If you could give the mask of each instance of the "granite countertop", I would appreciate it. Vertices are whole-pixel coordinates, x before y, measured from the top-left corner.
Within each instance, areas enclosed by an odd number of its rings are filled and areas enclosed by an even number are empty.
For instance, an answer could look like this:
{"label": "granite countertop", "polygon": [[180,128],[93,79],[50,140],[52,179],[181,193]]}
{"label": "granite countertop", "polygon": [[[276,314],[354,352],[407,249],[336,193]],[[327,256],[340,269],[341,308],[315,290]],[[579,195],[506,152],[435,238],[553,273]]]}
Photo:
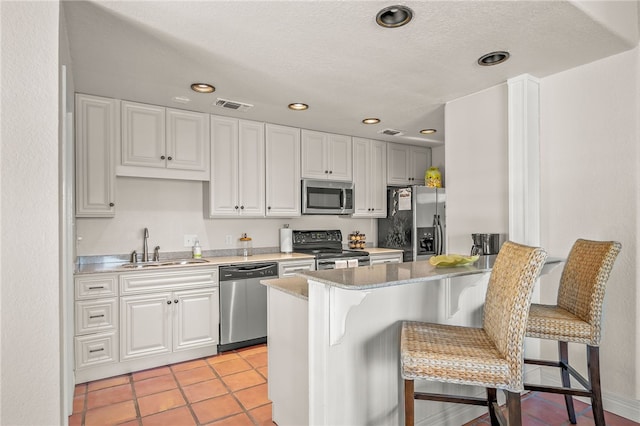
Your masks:
{"label": "granite countertop", "polygon": [[158,269],[175,268],[186,268],[217,267],[222,265],[252,263],[260,262],[273,261],[277,262],[311,259],[315,257],[311,255],[292,253],[289,254],[276,252],[278,253],[257,254],[248,257],[236,256],[203,257],[207,262],[179,265],[165,265],[142,268],[124,268],[122,265],[127,263],[127,261],[108,262],[102,263],[77,264],[76,265],[74,274],[109,273],[135,272],[148,271],[157,271]]}
{"label": "granite countertop", "polygon": [[[361,251],[365,251],[367,252],[371,255],[382,254],[388,254],[403,253],[403,250],[390,248],[374,247],[366,247]],[[358,250],[360,249],[355,249]]]}
{"label": "granite countertop", "polygon": [[261,284],[284,292],[301,299],[308,300],[308,283],[306,278],[299,276],[292,276],[292,277],[264,280],[260,280]]}
{"label": "granite countertop", "polygon": [[[477,262],[470,265],[444,268],[431,265],[428,260],[393,264],[382,264],[362,267],[303,272],[299,273],[302,278],[316,282],[345,289],[358,290],[364,290],[429,281],[490,272],[496,256],[483,257]],[[547,258],[542,274],[562,263],[564,259],[556,258]]]}

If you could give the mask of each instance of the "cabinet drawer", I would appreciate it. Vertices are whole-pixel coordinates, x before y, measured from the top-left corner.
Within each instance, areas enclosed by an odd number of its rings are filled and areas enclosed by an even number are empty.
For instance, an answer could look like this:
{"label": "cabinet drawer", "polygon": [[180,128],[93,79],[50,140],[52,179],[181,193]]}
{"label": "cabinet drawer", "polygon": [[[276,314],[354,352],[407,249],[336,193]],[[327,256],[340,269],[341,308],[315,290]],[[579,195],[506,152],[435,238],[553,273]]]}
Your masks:
{"label": "cabinet drawer", "polygon": [[115,298],[103,299],[83,301],[77,301],[75,304],[75,327],[76,335],[80,335],[104,331],[116,330],[115,322],[117,318],[117,303]]}
{"label": "cabinet drawer", "polygon": [[198,267],[189,269],[175,270],[169,270],[152,272],[123,274],[120,275],[120,287],[121,295],[135,294],[152,291],[168,291],[185,288],[218,286],[218,269],[202,269]]}
{"label": "cabinet drawer", "polygon": [[314,258],[309,260],[297,261],[279,262],[279,276],[280,278],[294,275],[300,272],[309,271],[315,270],[315,262]]}
{"label": "cabinet drawer", "polygon": [[117,362],[118,346],[117,332],[96,334],[85,336],[80,336],[75,338],[75,360],[77,369],[85,368],[98,365],[113,363]]}
{"label": "cabinet drawer", "polygon": [[117,275],[98,274],[100,275],[81,276],[75,277],[75,296],[76,300],[101,298],[108,297],[113,297],[117,296]]}

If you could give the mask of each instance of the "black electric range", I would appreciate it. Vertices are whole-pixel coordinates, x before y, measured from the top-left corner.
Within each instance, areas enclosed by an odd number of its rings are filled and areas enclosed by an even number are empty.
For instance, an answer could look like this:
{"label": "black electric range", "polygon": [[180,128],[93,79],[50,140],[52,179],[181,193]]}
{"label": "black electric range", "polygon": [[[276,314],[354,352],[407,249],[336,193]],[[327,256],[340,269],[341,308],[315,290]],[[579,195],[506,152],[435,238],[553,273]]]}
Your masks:
{"label": "black electric range", "polygon": [[369,265],[370,258],[368,252],[361,250],[350,250],[342,248],[342,234],[340,230],[323,230],[317,231],[297,230],[293,230],[292,235],[293,242],[292,247],[294,252],[314,255],[316,259],[316,270],[331,269],[342,267],[354,267],[357,260],[357,266],[364,266]]}

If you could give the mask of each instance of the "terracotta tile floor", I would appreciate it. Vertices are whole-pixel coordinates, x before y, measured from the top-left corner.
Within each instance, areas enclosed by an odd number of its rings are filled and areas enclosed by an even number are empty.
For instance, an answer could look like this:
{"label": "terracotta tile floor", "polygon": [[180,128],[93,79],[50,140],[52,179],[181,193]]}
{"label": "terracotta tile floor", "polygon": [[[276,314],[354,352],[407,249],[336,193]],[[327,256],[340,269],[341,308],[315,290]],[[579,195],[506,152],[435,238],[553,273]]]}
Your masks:
{"label": "terracotta tile floor", "polygon": [[87,426],[108,425],[145,426],[161,425],[168,426],[208,425],[217,426],[238,426],[275,425],[271,420],[271,404],[267,395],[267,345],[259,345],[214,356],[77,385],[75,391],[73,415],[69,419],[69,426],[83,425]]}
{"label": "terracotta tile floor", "polygon": [[[271,420],[271,404],[267,396],[267,345],[258,345],[210,357],[77,385],[75,391],[73,415],[69,419],[69,426],[123,425],[128,426],[187,426],[192,425],[237,426],[276,425]],[[522,396],[523,426],[552,426],[569,425],[562,395],[531,393]],[[590,406],[576,400],[577,425],[594,425]],[[630,426],[639,424],[610,413],[605,413],[607,426]],[[490,424],[487,414],[463,426],[482,426]]]}
{"label": "terracotta tile floor", "polygon": [[[521,405],[523,426],[560,426],[571,425],[567,417],[563,395],[557,395],[553,394],[532,392],[523,395]],[[577,425],[594,425],[591,406],[574,399],[574,406],[576,413]],[[632,421],[605,411],[605,419],[607,426],[638,426],[638,423]],[[489,415],[486,414],[464,425],[465,426],[483,426],[490,425]]]}

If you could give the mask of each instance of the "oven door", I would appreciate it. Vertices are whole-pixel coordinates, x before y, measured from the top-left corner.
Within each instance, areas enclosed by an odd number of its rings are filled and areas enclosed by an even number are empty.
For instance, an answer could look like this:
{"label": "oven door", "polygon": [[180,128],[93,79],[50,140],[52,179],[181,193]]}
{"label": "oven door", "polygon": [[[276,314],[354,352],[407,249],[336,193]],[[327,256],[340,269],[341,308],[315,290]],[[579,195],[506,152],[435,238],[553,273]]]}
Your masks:
{"label": "oven door", "polygon": [[350,260],[352,264],[354,259],[358,261],[357,266],[370,266],[370,260],[369,256],[364,256],[355,258],[342,257],[338,258],[334,258],[316,259],[316,270],[336,269],[336,262],[338,262],[338,268],[352,267],[356,266],[349,266]]}

